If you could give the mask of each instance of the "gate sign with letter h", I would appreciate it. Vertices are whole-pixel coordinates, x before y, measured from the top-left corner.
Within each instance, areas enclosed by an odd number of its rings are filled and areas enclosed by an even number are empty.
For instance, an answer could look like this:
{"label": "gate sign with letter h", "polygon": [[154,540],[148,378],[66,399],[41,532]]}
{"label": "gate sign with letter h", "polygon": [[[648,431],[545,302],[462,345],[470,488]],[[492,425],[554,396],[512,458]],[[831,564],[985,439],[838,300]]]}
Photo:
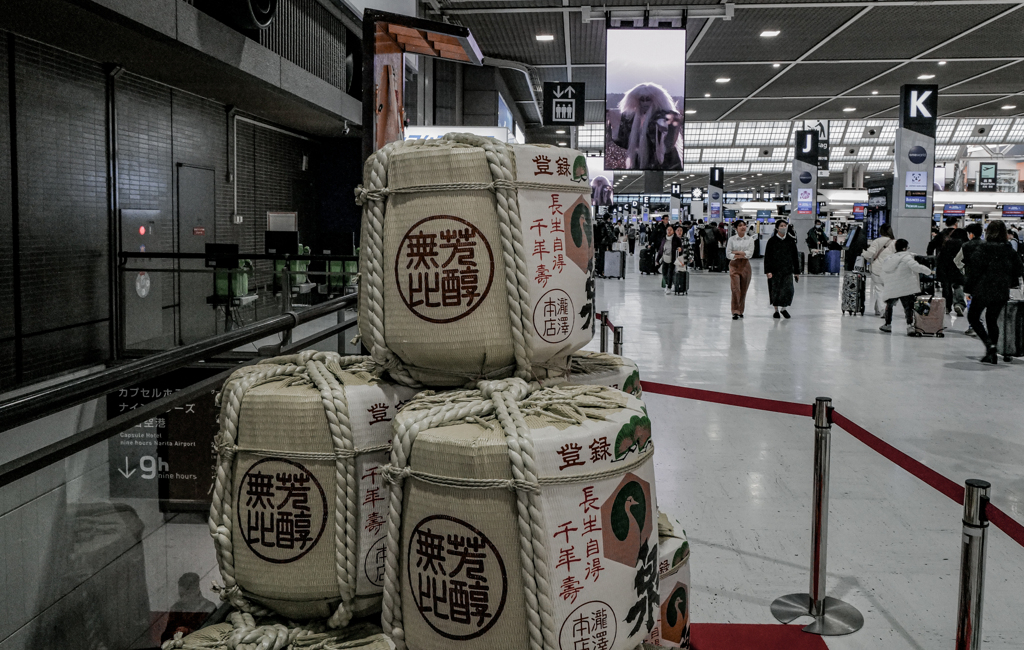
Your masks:
{"label": "gate sign with letter h", "polygon": [[545,126],[579,126],[585,124],[585,84],[576,82],[545,82],[543,88],[543,122]]}

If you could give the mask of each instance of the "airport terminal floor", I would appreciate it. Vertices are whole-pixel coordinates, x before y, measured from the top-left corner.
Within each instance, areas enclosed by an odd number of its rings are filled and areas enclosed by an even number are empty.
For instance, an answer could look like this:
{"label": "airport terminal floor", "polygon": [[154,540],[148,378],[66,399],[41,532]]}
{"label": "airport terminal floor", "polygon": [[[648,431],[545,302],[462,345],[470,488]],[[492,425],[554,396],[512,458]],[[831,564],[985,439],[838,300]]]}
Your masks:
{"label": "airport terminal floor", "polygon": [[[640,275],[631,257],[625,280],[598,280],[597,303],[614,325],[624,327],[624,354],[638,362],[644,381],[724,393],[740,398],[763,398],[810,404],[819,396],[831,397],[836,410],[882,440],[955,482],[980,477],[993,483],[992,502],[1018,520],[1024,519],[1020,403],[1024,363],[981,365],[982,344],[965,334],[966,318],[953,319],[944,338],[910,338],[895,321],[893,334],[879,332],[880,318],[840,313],[840,276],[801,276],[789,319],[773,319],[760,260],[755,260],[744,320],[730,319],[728,274],[692,272],[688,296],[664,295],[659,276]],[[808,589],[814,428],[811,418],[659,394],[646,385],[645,396],[659,442],[656,460],[660,504],[685,521],[692,550],[692,621],[750,624],[776,623],[768,607],[779,596]],[[855,635],[823,638],[831,650],[887,648],[924,649],[946,647],[955,632],[962,507],[842,430],[832,427],[831,502],[828,536],[828,594],[854,604],[865,616],[865,628]],[[984,629],[985,648],[1019,648],[1019,586],[1024,580],[1024,549],[994,526],[990,529]]]}

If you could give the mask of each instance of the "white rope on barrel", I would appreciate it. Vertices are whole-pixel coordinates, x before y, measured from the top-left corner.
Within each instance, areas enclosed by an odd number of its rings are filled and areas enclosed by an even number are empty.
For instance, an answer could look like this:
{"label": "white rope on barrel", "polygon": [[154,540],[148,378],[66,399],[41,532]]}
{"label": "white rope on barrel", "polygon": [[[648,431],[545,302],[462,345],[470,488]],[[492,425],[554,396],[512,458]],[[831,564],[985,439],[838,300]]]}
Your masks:
{"label": "white rope on barrel", "polygon": [[506,285],[514,352],[517,365],[516,375],[528,381],[533,378],[532,366],[532,320],[530,311],[529,284],[517,190],[513,187],[497,184],[501,182],[511,183],[516,180],[514,153],[511,147],[494,139],[463,133],[448,133],[445,139],[483,149],[496,187],[494,191],[506,274]]}

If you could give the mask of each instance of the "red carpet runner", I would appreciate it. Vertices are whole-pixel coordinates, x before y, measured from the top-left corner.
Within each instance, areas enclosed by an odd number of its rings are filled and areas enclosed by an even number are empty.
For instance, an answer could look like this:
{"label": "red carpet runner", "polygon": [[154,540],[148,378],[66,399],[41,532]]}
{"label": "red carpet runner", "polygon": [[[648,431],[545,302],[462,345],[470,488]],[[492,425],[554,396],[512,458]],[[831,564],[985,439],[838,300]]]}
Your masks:
{"label": "red carpet runner", "polygon": [[693,623],[691,627],[691,645],[693,650],[829,650],[820,636],[803,632],[800,625],[707,624]]}

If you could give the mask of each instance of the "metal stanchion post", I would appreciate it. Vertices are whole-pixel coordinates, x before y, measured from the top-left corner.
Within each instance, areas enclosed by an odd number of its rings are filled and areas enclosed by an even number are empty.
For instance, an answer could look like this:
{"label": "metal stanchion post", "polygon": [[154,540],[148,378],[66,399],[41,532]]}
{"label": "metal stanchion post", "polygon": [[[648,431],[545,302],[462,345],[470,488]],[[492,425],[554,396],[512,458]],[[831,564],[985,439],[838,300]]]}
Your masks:
{"label": "metal stanchion post", "polygon": [[617,326],[614,328],[613,345],[613,352],[615,355],[622,356],[623,350],[623,326]]}
{"label": "metal stanchion post", "polygon": [[809,593],[790,594],[776,599],[771,606],[772,613],[781,623],[789,623],[801,617],[812,616],[816,620],[802,629],[807,632],[822,635],[833,636],[849,634],[858,630],[863,626],[863,616],[855,607],[843,601],[825,596],[826,585],[827,536],[829,489],[831,422],[832,407],[830,398],[820,397],[815,400],[813,412],[815,424],[814,483],[812,514],[812,536],[810,586]]}
{"label": "metal stanchion post", "polygon": [[[290,271],[287,260],[282,271],[282,313],[286,313],[292,311],[292,289]],[[291,343],[292,334],[292,330],[288,329],[282,335],[282,345],[287,345]]]}
{"label": "metal stanchion post", "polygon": [[982,612],[986,555],[988,520],[986,509],[989,501],[990,484],[984,480],[970,479],[965,482],[962,548],[956,642],[956,650],[980,650],[982,641]]}
{"label": "metal stanchion post", "polygon": [[600,352],[604,353],[608,353],[608,335],[607,331],[608,315],[609,311],[602,311],[600,314],[600,325],[601,329],[600,336]]}

